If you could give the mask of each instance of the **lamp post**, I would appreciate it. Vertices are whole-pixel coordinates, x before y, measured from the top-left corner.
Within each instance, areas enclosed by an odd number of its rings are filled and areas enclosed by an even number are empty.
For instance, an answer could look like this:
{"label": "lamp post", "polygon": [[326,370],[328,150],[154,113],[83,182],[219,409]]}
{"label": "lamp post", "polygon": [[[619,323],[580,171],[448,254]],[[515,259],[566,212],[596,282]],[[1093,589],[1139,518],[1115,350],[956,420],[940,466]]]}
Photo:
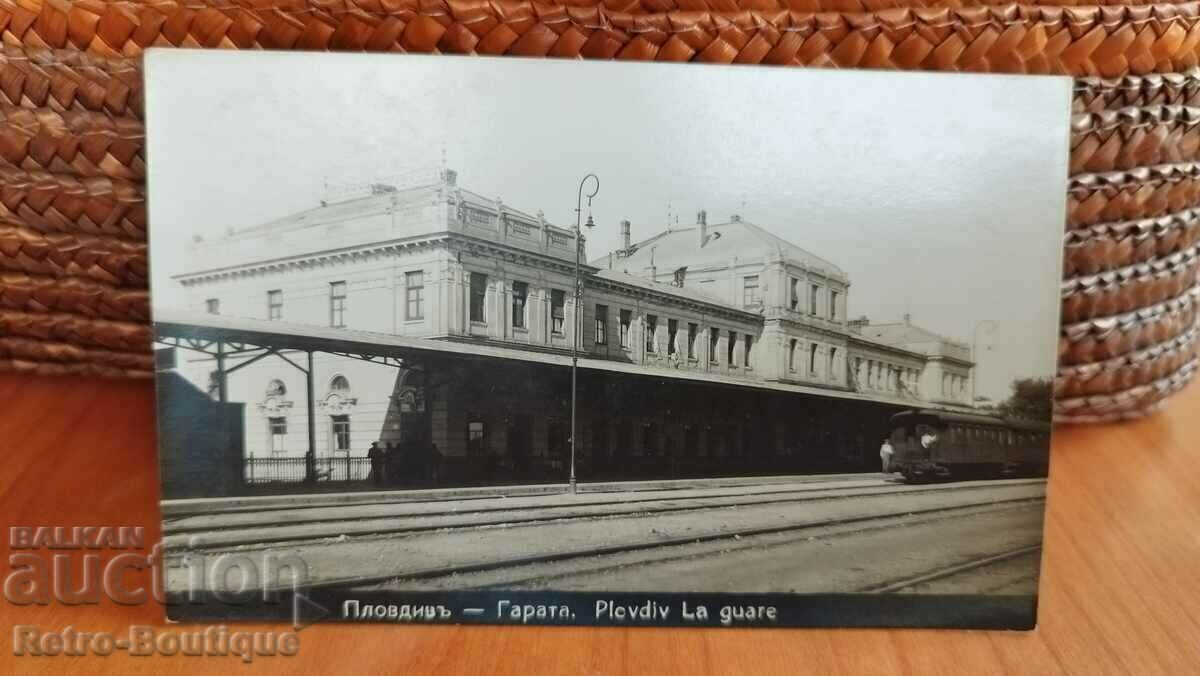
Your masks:
{"label": "lamp post", "polygon": [[591,200],[599,191],[599,179],[595,174],[589,173],[580,182],[577,194],[576,223],[574,231],[575,237],[575,272],[574,307],[572,351],[571,387],[570,467],[569,488],[572,494],[577,493],[576,472],[577,428],[577,369],[580,340],[583,325],[581,261],[583,242],[581,223],[584,189],[590,180],[594,186],[587,195],[587,204],[589,208],[589,214],[585,225],[589,228],[595,227],[590,212]]}
{"label": "lamp post", "polygon": [[980,371],[980,365],[978,355],[978,343],[981,328],[986,327],[989,334],[993,332],[998,324],[995,320],[987,319],[978,321],[974,327],[972,344],[971,357],[974,363],[971,381],[971,400],[970,404],[973,408],[977,406],[977,383]]}

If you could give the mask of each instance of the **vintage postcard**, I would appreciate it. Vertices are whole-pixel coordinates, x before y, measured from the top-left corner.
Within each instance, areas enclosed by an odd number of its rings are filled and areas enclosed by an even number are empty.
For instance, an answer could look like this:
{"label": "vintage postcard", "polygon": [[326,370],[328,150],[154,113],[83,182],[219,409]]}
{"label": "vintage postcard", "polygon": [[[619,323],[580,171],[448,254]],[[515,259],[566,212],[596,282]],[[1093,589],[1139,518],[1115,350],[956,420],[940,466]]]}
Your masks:
{"label": "vintage postcard", "polygon": [[1066,78],[935,74],[422,56],[151,50],[146,56],[150,234],[168,615],[176,619],[278,618],[294,620],[726,627],[869,626],[1031,628],[1036,618],[1059,307],[1071,82]]}

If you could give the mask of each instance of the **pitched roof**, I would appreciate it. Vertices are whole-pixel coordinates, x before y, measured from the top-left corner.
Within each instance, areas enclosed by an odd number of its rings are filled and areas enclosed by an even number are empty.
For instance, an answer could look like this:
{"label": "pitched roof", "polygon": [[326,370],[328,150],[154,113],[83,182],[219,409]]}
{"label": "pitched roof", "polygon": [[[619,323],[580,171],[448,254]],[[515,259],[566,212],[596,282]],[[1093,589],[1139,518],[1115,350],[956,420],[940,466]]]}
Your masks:
{"label": "pitched roof", "polygon": [[732,258],[753,258],[775,254],[792,261],[809,270],[843,280],[847,279],[846,272],[829,261],[790,242],[753,223],[743,220],[735,220],[730,222],[707,225],[709,238],[702,244],[700,240],[699,226],[672,228],[634,245],[632,254],[621,259],[621,267],[632,272],[640,272],[651,265],[651,258],[659,270],[670,270],[685,266],[697,267],[728,262]]}
{"label": "pitched roof", "polygon": [[967,347],[964,343],[914,325],[908,322],[894,322],[896,323],[870,324],[861,327],[861,335],[869,340],[892,346],[902,346],[912,350],[915,344],[929,343],[945,343],[960,347]]}
{"label": "pitched roof", "polygon": [[[440,188],[460,197],[469,204],[493,211],[498,211],[502,201],[437,180],[436,182],[399,188],[382,184],[371,186],[369,194],[336,201],[324,201],[321,205],[260,224],[235,230],[229,235],[233,237],[280,233],[315,226],[326,225],[389,212],[399,207],[427,200]],[[505,213],[534,225],[538,224],[542,217],[504,204]],[[563,228],[547,222],[547,226],[568,232]]]}
{"label": "pitched roof", "polygon": [[397,189],[381,185],[374,188],[370,194],[339,201],[326,201],[315,207],[256,225],[235,230],[230,234],[234,237],[261,235],[276,232],[280,233],[314,226],[327,225],[388,212],[399,206],[426,199],[441,184],[436,183]]}
{"label": "pitched roof", "polygon": [[654,292],[672,296],[689,301],[718,306],[722,308],[742,313],[751,314],[746,309],[729,304],[720,298],[702,291],[693,287],[680,287],[653,281],[647,278],[619,271],[602,268],[592,276],[594,277],[624,284]]}

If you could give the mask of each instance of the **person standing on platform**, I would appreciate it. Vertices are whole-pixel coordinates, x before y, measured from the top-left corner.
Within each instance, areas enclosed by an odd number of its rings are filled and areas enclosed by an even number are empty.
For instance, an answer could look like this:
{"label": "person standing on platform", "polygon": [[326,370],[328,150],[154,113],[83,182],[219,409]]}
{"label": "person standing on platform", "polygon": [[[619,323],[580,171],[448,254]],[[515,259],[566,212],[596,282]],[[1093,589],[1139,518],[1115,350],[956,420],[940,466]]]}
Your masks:
{"label": "person standing on platform", "polygon": [[367,455],[370,463],[372,483],[376,486],[382,486],[384,481],[384,454],[378,442],[372,442]]}
{"label": "person standing on platform", "polygon": [[894,454],[894,450],[889,439],[885,438],[880,448],[880,455],[882,466],[882,472],[885,478],[889,476],[892,472],[891,460]]}

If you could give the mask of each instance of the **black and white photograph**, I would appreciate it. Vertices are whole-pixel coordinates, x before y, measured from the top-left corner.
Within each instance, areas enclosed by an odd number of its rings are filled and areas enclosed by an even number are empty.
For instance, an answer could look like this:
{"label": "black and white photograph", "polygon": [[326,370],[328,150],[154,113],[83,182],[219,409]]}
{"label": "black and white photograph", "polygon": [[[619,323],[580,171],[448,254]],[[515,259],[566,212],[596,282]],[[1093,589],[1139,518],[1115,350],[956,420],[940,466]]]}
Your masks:
{"label": "black and white photograph", "polygon": [[171,618],[283,616],[259,602],[228,601],[247,589],[303,591],[334,620],[700,626],[901,626],[1032,629],[1036,615],[1059,316],[1071,93],[1069,78],[418,56],[151,50],[145,57],[150,256],[167,591],[206,601],[171,605]]}

